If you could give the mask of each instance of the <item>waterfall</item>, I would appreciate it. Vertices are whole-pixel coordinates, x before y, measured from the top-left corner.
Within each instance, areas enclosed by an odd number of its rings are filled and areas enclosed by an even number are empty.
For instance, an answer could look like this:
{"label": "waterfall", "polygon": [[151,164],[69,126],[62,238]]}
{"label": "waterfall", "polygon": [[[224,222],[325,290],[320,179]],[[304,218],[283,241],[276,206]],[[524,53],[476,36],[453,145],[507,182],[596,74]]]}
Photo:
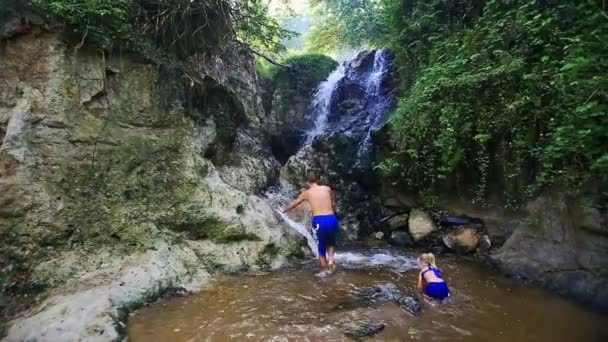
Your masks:
{"label": "waterfall", "polygon": [[[357,158],[356,168],[363,169],[371,163],[371,137],[372,133],[382,127],[386,120],[387,114],[392,103],[392,98],[386,95],[382,83],[387,79],[390,68],[390,60],[387,53],[382,50],[378,50],[373,53],[373,63],[369,70],[359,70],[350,63],[339,65],[318,88],[313,97],[311,108],[311,116],[314,121],[314,127],[305,134],[305,145],[310,145],[316,136],[322,135],[341,134],[359,139],[357,151]],[[336,93],[345,82],[364,91],[359,100],[363,106],[351,116],[341,117],[331,111],[336,99]]]}
{"label": "waterfall", "polygon": [[335,90],[339,82],[345,75],[345,67],[341,64],[329,75],[327,79],[320,84],[313,98],[312,105],[312,116],[314,119],[314,127],[306,133],[305,145],[311,144],[316,136],[322,134],[326,131],[331,104],[331,101]]}
{"label": "waterfall", "polygon": [[[356,153],[353,167],[364,170],[371,165],[371,134],[384,124],[393,99],[387,95],[383,86],[388,78],[390,67],[390,59],[385,51],[361,52],[353,61],[339,65],[317,89],[311,103],[311,119],[315,125],[306,134],[304,148],[309,148],[316,136],[344,135],[348,137]],[[398,255],[383,251],[376,253],[360,253],[339,251],[334,258],[346,268],[368,267],[389,267],[399,273],[416,266],[413,257]],[[287,205],[291,196],[295,196],[287,183],[279,188],[270,189],[265,195],[282,220],[306,239],[308,247],[317,256],[317,242],[310,229],[310,217],[305,216],[296,218],[281,213],[279,208]]]}
{"label": "waterfall", "polygon": [[356,167],[361,169],[367,167],[371,162],[371,139],[372,133],[380,128],[385,123],[386,115],[391,105],[391,101],[390,97],[384,95],[382,91],[382,83],[389,68],[389,64],[386,52],[380,50],[375,53],[373,68],[365,81],[365,94],[367,101],[365,124],[366,129],[358,147],[357,156],[357,162]]}

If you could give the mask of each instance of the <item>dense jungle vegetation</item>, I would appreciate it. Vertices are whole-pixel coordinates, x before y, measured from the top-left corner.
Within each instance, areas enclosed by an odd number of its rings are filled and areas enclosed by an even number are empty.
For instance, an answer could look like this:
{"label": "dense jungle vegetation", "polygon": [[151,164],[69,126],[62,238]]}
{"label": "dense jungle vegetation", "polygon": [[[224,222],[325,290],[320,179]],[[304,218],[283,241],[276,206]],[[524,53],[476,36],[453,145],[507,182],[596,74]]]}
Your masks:
{"label": "dense jungle vegetation", "polygon": [[605,2],[598,0],[376,0],[318,0],[316,13],[322,17],[307,38],[308,46],[314,50],[327,52],[336,47],[368,46],[389,49],[394,55],[400,78],[397,105],[391,120],[389,135],[391,150],[378,164],[377,169],[394,182],[428,195],[437,194],[441,190],[456,190],[480,201],[496,193],[508,199],[507,204],[515,206],[549,185],[568,186],[573,190],[594,188],[605,198],[608,170],[608,110],[606,88],[608,84],[608,19]]}

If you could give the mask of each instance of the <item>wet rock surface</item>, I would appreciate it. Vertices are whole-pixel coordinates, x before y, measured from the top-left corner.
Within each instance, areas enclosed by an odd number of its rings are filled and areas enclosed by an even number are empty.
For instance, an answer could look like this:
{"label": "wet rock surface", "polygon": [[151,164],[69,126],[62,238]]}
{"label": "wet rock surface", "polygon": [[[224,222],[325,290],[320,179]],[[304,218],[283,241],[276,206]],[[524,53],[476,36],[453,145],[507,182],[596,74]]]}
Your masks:
{"label": "wet rock surface", "polygon": [[422,210],[418,209],[412,209],[409,215],[408,227],[411,235],[416,242],[420,241],[436,230],[437,230],[437,226],[431,217],[428,213]]}
{"label": "wet rock surface", "polygon": [[363,337],[369,337],[377,334],[385,328],[385,324],[381,323],[368,323],[364,324],[346,327],[344,329],[344,334],[349,337],[356,339]]}
{"label": "wet rock surface", "polygon": [[396,302],[401,308],[403,310],[411,314],[418,314],[422,308],[420,302],[415,295],[406,294],[400,291],[395,284],[389,283],[383,283],[385,284],[380,284],[373,287],[363,288],[354,288],[351,292],[355,297],[370,299],[382,299]]}

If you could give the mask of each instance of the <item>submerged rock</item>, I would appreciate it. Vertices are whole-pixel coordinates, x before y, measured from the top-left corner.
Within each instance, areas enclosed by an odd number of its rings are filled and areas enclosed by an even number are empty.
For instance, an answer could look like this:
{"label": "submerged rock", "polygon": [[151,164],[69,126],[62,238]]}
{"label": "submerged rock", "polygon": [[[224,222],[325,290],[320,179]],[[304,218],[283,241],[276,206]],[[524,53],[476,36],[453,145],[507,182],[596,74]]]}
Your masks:
{"label": "submerged rock", "polygon": [[345,327],[344,330],[344,334],[352,338],[367,337],[375,335],[381,331],[385,328],[385,324],[381,323],[366,323],[361,325]]}
{"label": "submerged rock", "polygon": [[419,300],[417,299],[415,295],[405,294],[400,291],[394,283],[384,283],[372,287],[356,288],[351,291],[351,294],[358,298],[377,299],[382,299],[396,302],[401,308],[403,310],[411,314],[418,314],[421,310],[422,307]]}
{"label": "submerged rock", "polygon": [[409,225],[409,231],[413,238],[415,242],[422,240],[437,229],[436,225],[429,214],[422,210],[418,209],[412,209],[409,216],[408,227]]}

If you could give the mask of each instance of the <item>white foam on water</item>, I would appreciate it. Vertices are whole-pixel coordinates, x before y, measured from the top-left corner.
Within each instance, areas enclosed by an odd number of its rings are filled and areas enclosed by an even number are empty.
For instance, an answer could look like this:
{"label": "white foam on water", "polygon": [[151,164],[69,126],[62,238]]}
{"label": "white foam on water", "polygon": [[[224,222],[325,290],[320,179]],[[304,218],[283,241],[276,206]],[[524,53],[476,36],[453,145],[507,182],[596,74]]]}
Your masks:
{"label": "white foam on water", "polygon": [[368,268],[387,267],[398,273],[408,271],[417,267],[415,258],[402,255],[397,255],[386,252],[383,252],[369,255],[353,252],[343,252],[341,253],[336,253],[334,258],[337,264],[339,264],[347,268]]}

